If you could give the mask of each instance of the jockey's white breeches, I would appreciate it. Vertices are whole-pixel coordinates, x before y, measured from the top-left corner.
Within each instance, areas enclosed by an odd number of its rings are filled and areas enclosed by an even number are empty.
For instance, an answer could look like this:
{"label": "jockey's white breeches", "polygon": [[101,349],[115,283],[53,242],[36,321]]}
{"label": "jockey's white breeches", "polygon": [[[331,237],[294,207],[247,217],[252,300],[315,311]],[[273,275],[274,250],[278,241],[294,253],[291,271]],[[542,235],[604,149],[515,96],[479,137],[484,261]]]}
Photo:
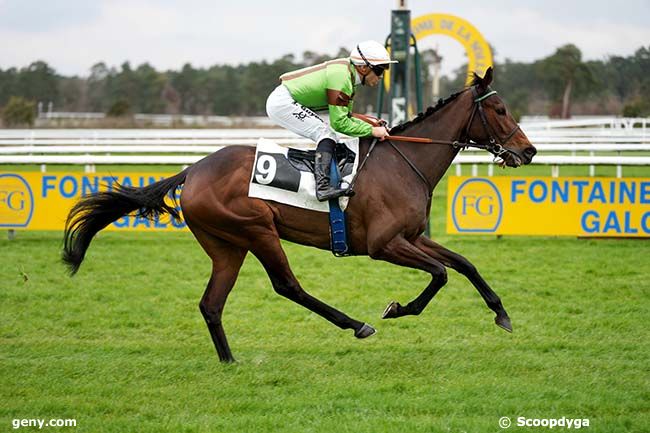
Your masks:
{"label": "jockey's white breeches", "polygon": [[329,123],[313,111],[294,100],[289,91],[284,85],[279,85],[269,96],[266,103],[266,108],[269,118],[279,125],[303,137],[310,139],[318,144],[322,139],[329,138],[338,141],[335,131],[330,127]]}

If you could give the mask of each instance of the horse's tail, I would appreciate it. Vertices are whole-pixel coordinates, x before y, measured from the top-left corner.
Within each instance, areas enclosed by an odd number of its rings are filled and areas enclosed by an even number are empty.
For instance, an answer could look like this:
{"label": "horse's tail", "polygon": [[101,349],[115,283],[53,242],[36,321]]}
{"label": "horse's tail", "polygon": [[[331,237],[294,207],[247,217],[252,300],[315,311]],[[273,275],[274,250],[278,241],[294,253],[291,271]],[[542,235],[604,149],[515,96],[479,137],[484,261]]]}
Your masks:
{"label": "horse's tail", "polygon": [[[141,188],[132,187],[115,184],[113,191],[99,192],[86,196],[75,204],[68,215],[65,227],[62,259],[67,265],[72,275],[77,272],[84,258],[85,254],[94,235],[119,218],[136,211],[137,216],[151,219],[163,214],[169,214],[178,221],[182,218],[176,208],[175,190],[186,181],[187,169],[173,176]],[[174,203],[174,207],[167,204],[164,199],[169,193]]]}

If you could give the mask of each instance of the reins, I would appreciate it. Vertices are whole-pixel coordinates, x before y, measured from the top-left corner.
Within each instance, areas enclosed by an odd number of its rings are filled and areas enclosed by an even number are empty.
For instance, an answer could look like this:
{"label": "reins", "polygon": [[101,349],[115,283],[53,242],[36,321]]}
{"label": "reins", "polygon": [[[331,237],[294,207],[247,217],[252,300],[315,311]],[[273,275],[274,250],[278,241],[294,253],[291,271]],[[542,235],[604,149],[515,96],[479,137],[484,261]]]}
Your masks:
{"label": "reins", "polygon": [[[494,155],[496,159],[511,151],[505,148],[505,144],[511,139],[520,128],[518,124],[503,140],[498,140],[498,135],[494,133],[488,122],[481,102],[493,95],[497,94],[497,91],[488,88],[489,91],[484,94],[479,96],[475,85],[471,89],[474,98],[474,102],[471,114],[468,122],[462,134],[461,139],[452,141],[446,140],[437,140],[425,137],[419,137],[392,135],[387,136],[381,140],[389,143],[405,161],[416,174],[425,184],[431,197],[433,187],[425,176],[415,165],[392,141],[419,143],[449,145],[456,149],[463,150],[471,147],[488,151]],[[475,116],[478,111],[483,127],[489,138],[489,143],[469,142],[464,142],[467,138]],[[379,140],[374,138],[367,153],[350,183],[348,190],[352,191],[357,177]],[[373,126],[386,126],[386,122],[372,116],[355,113],[352,116],[368,123]]]}
{"label": "reins", "polygon": [[[495,140],[496,135],[490,126],[488,122],[481,102],[493,95],[497,94],[497,91],[491,90],[479,97],[475,86],[471,88],[474,98],[474,106],[468,123],[462,136],[467,138],[469,129],[473,122],[477,110],[485,131],[489,137],[489,143],[485,144],[476,142],[464,142],[464,140],[437,140],[425,137],[419,137],[392,135],[385,137],[385,140],[393,141],[434,144],[450,145],[456,149],[460,149],[473,147],[479,149],[486,150],[498,157],[509,151],[503,147],[514,135],[520,128],[518,124],[503,140]],[[374,126],[386,126],[385,122],[375,117],[356,113],[351,115]]]}

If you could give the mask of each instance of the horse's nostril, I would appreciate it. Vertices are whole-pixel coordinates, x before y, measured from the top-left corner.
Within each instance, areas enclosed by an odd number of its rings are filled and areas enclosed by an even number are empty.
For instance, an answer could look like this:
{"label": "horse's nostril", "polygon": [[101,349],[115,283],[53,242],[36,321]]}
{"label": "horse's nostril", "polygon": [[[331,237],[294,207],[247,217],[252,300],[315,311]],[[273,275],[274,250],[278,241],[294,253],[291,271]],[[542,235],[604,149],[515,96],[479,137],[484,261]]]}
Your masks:
{"label": "horse's nostril", "polygon": [[526,148],[523,152],[524,157],[528,159],[530,161],[536,155],[537,151],[533,146]]}

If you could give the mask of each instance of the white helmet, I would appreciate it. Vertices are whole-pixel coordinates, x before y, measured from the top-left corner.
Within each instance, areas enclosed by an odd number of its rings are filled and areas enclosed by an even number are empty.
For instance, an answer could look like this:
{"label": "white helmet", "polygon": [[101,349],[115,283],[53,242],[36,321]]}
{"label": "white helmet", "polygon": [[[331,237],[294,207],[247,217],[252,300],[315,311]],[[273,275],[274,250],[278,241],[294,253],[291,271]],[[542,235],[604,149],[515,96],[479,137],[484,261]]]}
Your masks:
{"label": "white helmet", "polygon": [[366,66],[383,65],[398,62],[395,60],[391,60],[388,52],[382,44],[372,40],[368,40],[359,43],[350,53],[350,58],[353,64],[358,65],[368,65]]}

